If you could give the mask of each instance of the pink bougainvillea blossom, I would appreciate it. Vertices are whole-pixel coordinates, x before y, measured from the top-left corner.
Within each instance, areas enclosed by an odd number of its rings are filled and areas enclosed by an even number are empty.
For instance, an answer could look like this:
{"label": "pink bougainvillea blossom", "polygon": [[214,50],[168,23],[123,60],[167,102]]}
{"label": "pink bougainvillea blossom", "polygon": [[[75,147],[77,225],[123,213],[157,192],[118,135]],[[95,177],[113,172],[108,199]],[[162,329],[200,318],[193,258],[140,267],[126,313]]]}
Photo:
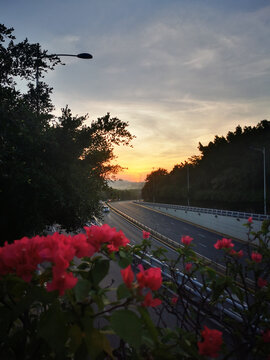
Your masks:
{"label": "pink bougainvillea blossom", "polygon": [[242,258],[244,254],[243,250],[239,250],[238,252],[233,249],[230,250],[230,255],[240,258]]}
{"label": "pink bougainvillea blossom", "polygon": [[101,226],[97,226],[85,227],[87,238],[88,243],[89,243],[94,247],[96,252],[100,251],[101,247],[101,245],[106,243],[107,247],[110,252],[114,251],[118,251],[121,246],[126,246],[129,242],[129,241],[124,235],[122,231],[117,232],[115,228],[111,228],[109,225],[105,224]]}
{"label": "pink bougainvillea blossom", "polygon": [[150,235],[150,232],[144,231],[143,232],[143,239],[149,239]]}
{"label": "pink bougainvillea blossom", "polygon": [[42,259],[39,254],[39,247],[42,242],[42,238],[38,236],[31,239],[25,237],[19,240],[15,240],[12,244],[5,243],[4,247],[0,248],[0,275],[4,275],[9,273],[13,273],[20,277],[27,282],[31,281],[33,273],[36,269],[38,264],[42,262]]}
{"label": "pink bougainvillea blossom", "polygon": [[223,238],[219,240],[214,244],[214,247],[219,250],[225,248],[230,248],[234,247],[234,244],[233,244],[231,239]]}
{"label": "pink bougainvillea blossom", "polygon": [[106,243],[109,251],[118,251],[121,246],[125,246],[130,242],[124,235],[122,231],[117,232],[115,228],[112,228],[106,224],[100,227],[94,226],[85,229],[87,234],[80,234],[72,236],[56,233],[42,237],[37,236],[32,238],[25,237],[19,240],[15,240],[12,244],[5,243],[3,247],[0,247],[0,275],[5,275],[11,273],[15,274],[20,277],[25,281],[30,282],[39,265],[45,262],[50,263],[52,268],[52,281],[47,284],[47,291],[58,290],[60,295],[63,295],[65,290],[74,287],[78,280],[72,275],[74,274],[67,272],[71,262],[75,256],[79,258],[86,257],[90,257],[96,252],[100,250],[102,244]]}
{"label": "pink bougainvillea blossom", "polygon": [[190,244],[193,239],[193,238],[187,235],[183,235],[185,236],[182,236],[181,241],[183,244],[189,246],[187,245],[191,245]]}
{"label": "pink bougainvillea blossom", "polygon": [[64,295],[65,291],[65,290],[73,288],[76,284],[78,280],[73,274],[62,270],[61,268],[59,269],[56,265],[53,269],[53,278],[51,282],[47,283],[47,290],[50,291],[58,290],[60,296]]}
{"label": "pink bougainvillea blossom", "polygon": [[248,218],[248,223],[251,224],[253,223],[253,218],[251,217]]}
{"label": "pink bougainvillea blossom", "polygon": [[262,337],[263,341],[266,343],[270,343],[270,329],[267,329],[267,330],[263,332]]}
{"label": "pink bougainvillea blossom", "polygon": [[218,357],[218,353],[223,342],[222,337],[222,332],[219,331],[214,329],[210,329],[206,326],[204,326],[204,330],[200,332],[204,340],[202,342],[198,342],[199,352],[200,355],[208,356],[213,358],[217,358]]}
{"label": "pink bougainvillea blossom", "polygon": [[252,252],[251,257],[252,261],[257,262],[255,263],[260,263],[262,260],[262,256],[261,254],[256,252]]}
{"label": "pink bougainvillea blossom", "polygon": [[130,288],[132,287],[132,283],[134,278],[134,274],[132,270],[131,265],[130,265],[124,269],[121,269],[120,271],[124,282],[127,287]]}
{"label": "pink bougainvillea blossom", "polygon": [[186,263],[185,265],[185,269],[188,273],[190,271],[192,267],[192,263]]}
{"label": "pink bougainvillea blossom", "polygon": [[159,268],[150,268],[146,270],[145,271],[141,265],[140,270],[141,270],[137,275],[137,280],[140,288],[149,288],[154,291],[158,290],[161,287],[162,283],[161,269]]}
{"label": "pink bougainvillea blossom", "polygon": [[260,277],[259,276],[257,283],[258,287],[262,288],[266,286],[267,286],[268,283],[267,280]]}
{"label": "pink bougainvillea blossom", "polygon": [[177,296],[173,296],[171,299],[171,303],[174,305],[176,305],[178,301],[179,297]]}
{"label": "pink bougainvillea blossom", "polygon": [[147,307],[154,307],[158,306],[162,303],[161,299],[157,298],[153,298],[151,292],[148,292],[146,296],[144,297],[144,301],[142,302],[142,306]]}
{"label": "pink bougainvillea blossom", "polygon": [[72,244],[75,250],[75,256],[79,257],[78,258],[86,257],[90,257],[95,254],[95,249],[93,245],[87,241],[87,238],[85,234],[78,234],[72,237]]}

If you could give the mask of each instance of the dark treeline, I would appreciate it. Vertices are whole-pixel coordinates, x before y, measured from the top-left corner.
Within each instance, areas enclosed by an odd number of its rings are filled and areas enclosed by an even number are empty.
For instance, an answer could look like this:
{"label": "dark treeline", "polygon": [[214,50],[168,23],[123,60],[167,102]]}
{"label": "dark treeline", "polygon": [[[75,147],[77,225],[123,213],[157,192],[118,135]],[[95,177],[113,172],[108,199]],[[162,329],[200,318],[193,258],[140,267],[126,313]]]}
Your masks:
{"label": "dark treeline", "polygon": [[106,200],[118,201],[123,200],[137,200],[141,199],[141,189],[127,189],[123,190],[115,189],[109,187],[108,189],[103,192],[103,199]]}
{"label": "dark treeline", "polygon": [[[3,214],[0,218],[2,236],[1,243],[19,238],[25,235],[30,236],[42,232],[47,225],[57,223],[69,230],[76,229],[84,224],[91,216],[100,214],[100,202],[102,191],[107,188],[107,178],[122,168],[111,163],[114,158],[114,147],[120,145],[128,145],[133,137],[127,129],[128,124],[109,114],[90,122],[87,116],[73,116],[68,106],[62,109],[62,116],[56,117],[52,114],[53,106],[50,96],[53,90],[43,81],[44,73],[54,69],[61,60],[55,56],[47,56],[47,50],[42,50],[39,44],[30,44],[27,39],[16,44],[12,29],[0,24],[0,189],[1,205]],[[22,92],[19,86],[23,82],[29,86],[27,92]],[[36,84],[37,76],[40,80]]]}
{"label": "dark treeline", "polygon": [[[269,158],[270,130],[270,121],[264,120],[253,127],[247,126],[243,128],[237,126],[234,132],[228,132],[227,136],[216,136],[206,147],[199,143],[200,155],[192,157],[183,163],[175,165],[171,172],[161,168],[147,175],[146,182],[142,190],[142,196],[145,201],[168,203],[204,207],[236,210],[243,211],[264,213],[264,173],[263,150],[265,146],[266,160],[266,190],[269,200],[269,183],[270,179]],[[268,211],[270,203],[268,199],[267,204]]]}

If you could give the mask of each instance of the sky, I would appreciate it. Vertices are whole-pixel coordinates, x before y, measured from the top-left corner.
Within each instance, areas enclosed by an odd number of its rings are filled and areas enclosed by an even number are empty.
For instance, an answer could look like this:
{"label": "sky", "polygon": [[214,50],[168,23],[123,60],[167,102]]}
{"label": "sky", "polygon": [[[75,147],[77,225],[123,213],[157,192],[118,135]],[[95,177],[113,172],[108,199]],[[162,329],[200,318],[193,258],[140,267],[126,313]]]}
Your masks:
{"label": "sky", "polygon": [[237,125],[254,126],[263,119],[269,119],[270,77],[270,0],[75,0],[0,0],[1,23],[8,27],[13,27],[18,42],[26,38],[32,43],[38,42],[50,53],[66,53],[75,54],[86,52],[93,54],[92,61],[66,57],[62,59],[66,66],[59,66],[45,76],[45,81],[54,88],[52,99],[55,106],[55,114],[59,115],[63,107],[69,105],[74,115],[89,115],[89,122],[108,113],[129,123],[129,130],[135,137],[132,148],[120,147],[115,150],[116,162],[125,168],[117,177],[128,181],[144,181],[147,174],[161,167],[171,172],[174,165],[179,164],[194,155],[199,155],[198,144],[206,145],[217,135],[222,136],[235,129]]}

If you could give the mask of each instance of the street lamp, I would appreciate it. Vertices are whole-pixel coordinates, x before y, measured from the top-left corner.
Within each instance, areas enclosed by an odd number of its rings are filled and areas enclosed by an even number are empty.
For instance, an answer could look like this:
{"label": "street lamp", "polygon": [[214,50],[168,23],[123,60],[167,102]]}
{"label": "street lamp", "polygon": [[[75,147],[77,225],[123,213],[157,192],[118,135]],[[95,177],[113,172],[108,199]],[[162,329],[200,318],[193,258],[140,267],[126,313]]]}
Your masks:
{"label": "street lamp", "polygon": [[51,54],[40,56],[38,54],[36,61],[36,84],[37,102],[37,114],[39,114],[39,96],[38,92],[39,82],[39,60],[42,58],[60,57],[64,56],[69,57],[76,57],[82,59],[92,59],[93,57],[91,54],[87,53],[80,53],[78,54]]}
{"label": "street lamp", "polygon": [[47,57],[62,56],[77,57],[83,59],[91,59],[94,57],[91,54],[87,53],[81,53],[76,55],[72,54],[51,54],[44,56]]}
{"label": "street lamp", "polygon": [[187,164],[187,198],[188,208],[190,205],[189,194],[190,190],[190,186],[189,171],[189,164]]}
{"label": "street lamp", "polygon": [[266,162],[265,151],[265,147],[262,148],[250,147],[250,149],[254,149],[253,150],[262,152],[263,156],[263,165],[264,181],[264,212],[265,216],[267,214],[266,201]]}

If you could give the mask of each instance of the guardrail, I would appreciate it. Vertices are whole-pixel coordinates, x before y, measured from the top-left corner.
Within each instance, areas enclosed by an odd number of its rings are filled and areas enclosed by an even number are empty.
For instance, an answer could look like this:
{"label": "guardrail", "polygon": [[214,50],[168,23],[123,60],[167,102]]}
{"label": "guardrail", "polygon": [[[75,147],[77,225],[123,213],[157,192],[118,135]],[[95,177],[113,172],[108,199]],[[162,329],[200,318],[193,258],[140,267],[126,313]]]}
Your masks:
{"label": "guardrail", "polygon": [[186,212],[191,211],[189,212],[204,213],[216,215],[219,215],[238,218],[247,219],[251,217],[255,220],[261,221],[266,220],[270,220],[270,215],[258,214],[242,212],[216,209],[204,208],[187,206],[170,204],[158,203],[154,203],[138,201],[133,201],[136,203],[142,203],[147,206],[148,205],[154,207],[163,207],[169,209],[183,210]]}
{"label": "guardrail", "polygon": [[[165,236],[154,230],[139,222],[133,218],[119,210],[115,208],[110,204],[109,207],[119,214],[124,217],[128,220],[142,229],[148,232],[153,236],[159,240],[159,241],[164,243],[169,246],[175,250],[177,248],[183,247],[183,245]],[[202,259],[204,261],[209,264],[210,262],[213,267],[222,271],[224,270],[224,266],[220,265],[222,264],[217,263],[210,259],[194,251],[198,258]]]}
{"label": "guardrail", "polygon": [[[205,291],[205,296],[210,295],[212,291],[208,286],[203,290],[204,285],[194,278],[190,278],[185,274],[178,270],[177,271],[177,282],[180,286],[185,280],[189,280],[193,288],[187,284],[184,284],[184,288],[190,295],[194,297],[195,303],[200,301],[202,297],[202,291],[200,294],[199,290]],[[243,321],[239,314],[236,313],[233,309],[233,307],[241,311],[246,309],[246,304],[243,305],[235,299],[233,300],[226,298],[224,301],[225,307],[220,304],[215,304],[216,312],[215,316],[220,316],[220,312],[229,316],[235,320],[241,322]],[[145,253],[144,252],[143,257],[136,254],[134,254],[134,258],[140,261],[146,266],[156,266],[160,268],[163,276],[169,280],[173,279],[172,278],[168,264],[166,262],[158,260],[152,255]],[[166,243],[174,247],[182,247],[182,245],[164,236],[148,227],[119,210],[115,208],[110,204],[109,206],[115,211],[127,219],[141,228],[149,232],[153,236],[159,238]],[[195,252],[197,256],[213,267],[221,271],[224,271],[224,266],[213,261],[207,258],[202,255]],[[254,285],[251,280],[249,285]],[[206,303],[210,303],[210,299],[208,299]]]}
{"label": "guardrail", "polygon": [[[203,284],[193,278],[188,277],[187,275],[178,270],[176,271],[177,279],[177,284],[182,285],[186,292],[191,296],[193,301],[193,305],[200,302],[203,296],[207,297],[211,296],[212,290],[208,287],[204,288]],[[239,314],[234,310],[234,308],[241,311],[248,309],[246,304],[243,305],[235,299],[233,300],[226,298],[223,306],[219,303],[215,305],[211,305],[211,315],[215,315],[216,319],[221,317],[222,314],[224,314],[235,320],[239,322],[243,322],[243,320]],[[166,278],[166,282],[172,280],[169,267],[166,263],[159,260],[155,258],[149,254],[145,253],[141,256],[135,253],[133,256],[138,262],[143,263],[146,268],[151,266],[155,266],[160,268],[162,273],[163,278]],[[211,300],[210,298],[206,300],[206,304],[210,304]],[[189,280],[190,285],[186,284]],[[167,287],[163,285],[166,289]],[[215,310],[213,314],[213,309]]]}

